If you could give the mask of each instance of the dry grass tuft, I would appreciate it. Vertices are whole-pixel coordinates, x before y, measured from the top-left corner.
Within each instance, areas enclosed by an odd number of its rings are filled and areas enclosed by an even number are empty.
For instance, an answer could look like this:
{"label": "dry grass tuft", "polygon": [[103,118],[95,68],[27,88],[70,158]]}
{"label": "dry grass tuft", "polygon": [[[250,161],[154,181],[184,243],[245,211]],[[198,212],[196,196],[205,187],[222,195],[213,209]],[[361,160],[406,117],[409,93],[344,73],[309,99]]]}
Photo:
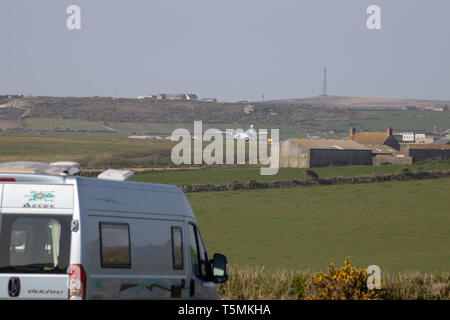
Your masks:
{"label": "dry grass tuft", "polygon": [[[321,275],[312,271],[290,270],[279,270],[273,273],[266,271],[264,267],[255,267],[231,265],[229,269],[229,279],[226,283],[219,285],[219,297],[223,300],[290,300],[305,299],[317,296],[317,286],[314,285],[314,279]],[[446,273],[438,274],[424,274],[416,272],[394,273],[396,274],[383,272],[381,278],[383,285],[383,293],[369,298],[396,300],[450,300],[450,274]],[[366,295],[353,295],[354,299],[363,299],[369,297]],[[335,297],[339,297],[342,293],[337,291]]]}

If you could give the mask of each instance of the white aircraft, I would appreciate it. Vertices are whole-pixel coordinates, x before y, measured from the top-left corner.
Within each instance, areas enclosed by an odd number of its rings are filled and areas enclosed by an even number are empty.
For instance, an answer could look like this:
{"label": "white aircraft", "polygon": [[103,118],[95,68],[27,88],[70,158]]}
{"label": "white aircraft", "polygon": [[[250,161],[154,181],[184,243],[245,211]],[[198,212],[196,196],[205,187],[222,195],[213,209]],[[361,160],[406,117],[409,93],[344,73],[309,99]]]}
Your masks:
{"label": "white aircraft", "polygon": [[[248,140],[257,138],[257,132],[254,128],[253,124],[251,124],[249,129],[248,129],[244,132],[236,132],[230,133],[233,134],[233,139],[236,141],[250,141]],[[229,133],[231,132],[217,131],[218,133],[227,134],[231,134]]]}
{"label": "white aircraft", "polygon": [[307,133],[307,138],[312,139],[320,139],[320,137],[318,136],[312,136],[308,134],[310,133]]}

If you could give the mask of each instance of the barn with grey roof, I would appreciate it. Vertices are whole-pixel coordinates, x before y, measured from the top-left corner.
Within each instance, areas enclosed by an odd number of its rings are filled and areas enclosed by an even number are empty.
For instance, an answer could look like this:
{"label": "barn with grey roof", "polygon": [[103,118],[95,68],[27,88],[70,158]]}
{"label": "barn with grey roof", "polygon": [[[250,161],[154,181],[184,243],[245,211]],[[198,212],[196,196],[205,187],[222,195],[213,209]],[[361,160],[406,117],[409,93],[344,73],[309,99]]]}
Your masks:
{"label": "barn with grey roof", "polygon": [[280,167],[307,168],[333,166],[360,165],[372,165],[372,150],[352,140],[324,139],[305,139],[291,138],[280,143]]}

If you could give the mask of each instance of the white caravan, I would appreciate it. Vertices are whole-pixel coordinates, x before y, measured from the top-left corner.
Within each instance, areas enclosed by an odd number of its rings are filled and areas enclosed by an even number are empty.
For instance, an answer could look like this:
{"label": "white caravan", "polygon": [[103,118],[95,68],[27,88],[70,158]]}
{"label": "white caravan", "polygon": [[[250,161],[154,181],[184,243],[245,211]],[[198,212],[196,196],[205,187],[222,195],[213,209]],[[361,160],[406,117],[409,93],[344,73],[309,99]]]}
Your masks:
{"label": "white caravan", "polygon": [[101,179],[74,176],[78,170],[70,163],[47,164],[22,162],[0,164],[0,299],[213,299],[217,298],[216,284],[227,280],[227,262],[225,256],[216,253],[210,261],[196,219],[184,194],[175,186],[112,180],[124,180],[129,174],[125,172],[108,171]]}

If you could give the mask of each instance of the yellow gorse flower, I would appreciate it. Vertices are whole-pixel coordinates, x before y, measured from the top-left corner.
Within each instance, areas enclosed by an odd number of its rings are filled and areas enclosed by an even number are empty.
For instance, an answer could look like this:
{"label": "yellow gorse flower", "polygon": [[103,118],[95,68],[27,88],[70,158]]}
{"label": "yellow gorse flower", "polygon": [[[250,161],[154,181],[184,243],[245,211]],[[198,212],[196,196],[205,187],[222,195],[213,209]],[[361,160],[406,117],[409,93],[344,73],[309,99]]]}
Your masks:
{"label": "yellow gorse flower", "polygon": [[339,269],[335,268],[333,263],[328,264],[328,273],[319,273],[314,275],[311,287],[313,293],[308,298],[309,300],[318,299],[325,299],[329,300],[340,299],[361,299],[366,300],[381,299],[384,292],[385,282],[380,290],[369,290],[367,287],[367,280],[368,278],[367,269],[363,268],[356,268],[351,265],[350,257],[347,257],[344,262],[344,266]]}

